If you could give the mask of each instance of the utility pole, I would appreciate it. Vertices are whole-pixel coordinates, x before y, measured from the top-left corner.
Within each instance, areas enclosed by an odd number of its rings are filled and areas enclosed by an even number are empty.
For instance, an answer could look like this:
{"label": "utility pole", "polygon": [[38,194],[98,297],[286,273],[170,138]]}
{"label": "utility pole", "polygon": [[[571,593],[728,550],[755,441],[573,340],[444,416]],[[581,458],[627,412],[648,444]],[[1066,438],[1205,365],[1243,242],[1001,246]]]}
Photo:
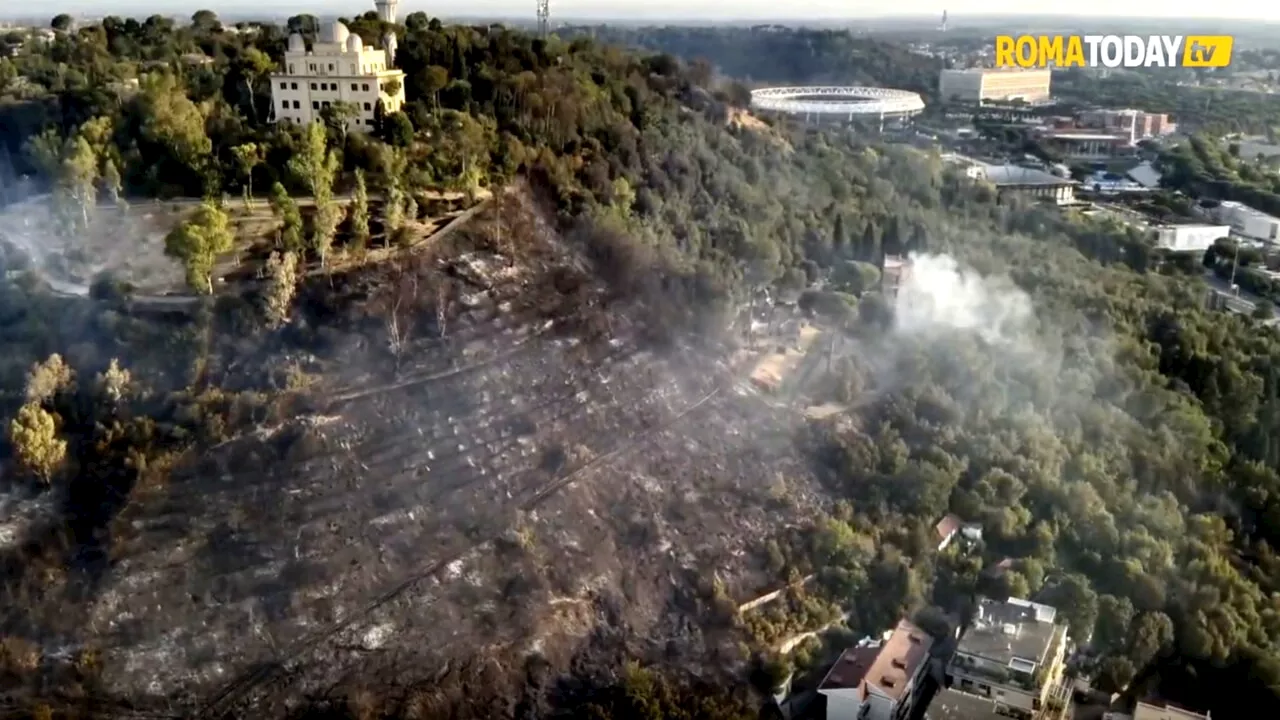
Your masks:
{"label": "utility pole", "polygon": [[1234,280],[1238,265],[1238,259],[1241,243],[1238,239],[1235,244],[1232,267],[1229,283],[1229,291],[1233,294],[1238,296],[1238,290],[1236,287]]}

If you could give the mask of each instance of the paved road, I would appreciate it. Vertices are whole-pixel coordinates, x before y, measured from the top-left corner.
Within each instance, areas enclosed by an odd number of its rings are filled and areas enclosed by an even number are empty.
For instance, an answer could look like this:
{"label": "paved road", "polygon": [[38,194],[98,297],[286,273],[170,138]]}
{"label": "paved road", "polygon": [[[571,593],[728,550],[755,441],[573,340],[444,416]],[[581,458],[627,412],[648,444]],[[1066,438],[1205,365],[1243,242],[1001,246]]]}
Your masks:
{"label": "paved road", "polygon": [[1243,289],[1233,289],[1229,282],[1220,278],[1211,271],[1206,271],[1203,277],[1206,283],[1213,289],[1230,296],[1227,301],[1231,309],[1244,312],[1252,312],[1255,308],[1259,301],[1269,302]]}
{"label": "paved road", "polygon": [[1218,277],[1214,273],[1207,271],[1203,277],[1206,283],[1212,288],[1227,296],[1226,303],[1229,310],[1243,314],[1252,314],[1258,305],[1263,303],[1272,305],[1273,311],[1277,311],[1277,315],[1265,321],[1267,325],[1275,326],[1280,325],[1280,308],[1276,308],[1270,300],[1238,288],[1233,290],[1228,282]]}

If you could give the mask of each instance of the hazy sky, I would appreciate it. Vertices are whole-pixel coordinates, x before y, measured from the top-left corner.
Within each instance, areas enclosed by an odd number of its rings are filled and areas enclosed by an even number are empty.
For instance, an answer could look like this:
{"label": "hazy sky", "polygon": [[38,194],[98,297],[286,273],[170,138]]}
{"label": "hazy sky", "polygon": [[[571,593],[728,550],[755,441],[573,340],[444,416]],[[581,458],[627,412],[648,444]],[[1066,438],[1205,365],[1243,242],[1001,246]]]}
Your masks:
{"label": "hazy sky", "polygon": [[[966,14],[1061,14],[1084,17],[1122,16],[1280,19],[1280,4],[1243,0],[1220,0],[1210,3],[1187,0],[1166,0],[1162,2],[1116,2],[1112,0],[1077,0],[1057,6],[1041,6],[1021,0],[897,0],[893,2],[869,2],[865,0],[792,0],[782,3],[770,0],[551,0],[552,17],[692,19],[811,18],[831,19],[894,15],[940,15],[945,8],[953,20],[961,23]],[[321,14],[352,14],[372,7],[372,0],[366,3],[329,0],[195,0],[54,0],[46,6],[52,12],[141,15],[150,12],[185,15],[202,7],[229,14],[284,15],[305,11]],[[400,17],[418,9],[445,17],[468,16],[514,17],[533,14],[534,0],[478,0],[434,2],[406,0],[400,2]],[[0,14],[31,13],[31,4],[4,2]]]}

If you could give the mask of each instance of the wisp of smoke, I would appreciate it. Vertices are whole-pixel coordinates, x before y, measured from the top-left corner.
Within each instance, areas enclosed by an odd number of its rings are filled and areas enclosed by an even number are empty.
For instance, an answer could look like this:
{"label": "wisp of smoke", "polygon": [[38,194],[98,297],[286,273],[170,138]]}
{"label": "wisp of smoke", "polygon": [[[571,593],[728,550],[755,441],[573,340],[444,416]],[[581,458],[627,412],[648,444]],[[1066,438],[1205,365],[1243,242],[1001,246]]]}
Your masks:
{"label": "wisp of smoke", "polygon": [[912,254],[909,274],[904,280],[896,299],[894,333],[909,336],[949,329],[975,333],[988,343],[1014,350],[1027,349],[1034,329],[1034,313],[1030,297],[1010,282],[983,276],[962,266],[953,258],[946,255]]}

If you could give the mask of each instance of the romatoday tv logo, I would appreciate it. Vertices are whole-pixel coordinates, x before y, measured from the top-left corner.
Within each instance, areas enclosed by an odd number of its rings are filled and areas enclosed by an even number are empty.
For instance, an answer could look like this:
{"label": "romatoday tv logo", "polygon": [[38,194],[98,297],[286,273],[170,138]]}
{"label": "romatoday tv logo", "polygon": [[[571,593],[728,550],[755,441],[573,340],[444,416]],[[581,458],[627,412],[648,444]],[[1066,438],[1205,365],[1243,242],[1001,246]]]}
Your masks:
{"label": "romatoday tv logo", "polygon": [[1019,68],[1178,68],[1203,68],[1226,67],[1230,63],[1233,47],[1233,37],[1222,35],[1122,35],[1024,35],[1020,36],[1002,35],[995,38],[996,67]]}

